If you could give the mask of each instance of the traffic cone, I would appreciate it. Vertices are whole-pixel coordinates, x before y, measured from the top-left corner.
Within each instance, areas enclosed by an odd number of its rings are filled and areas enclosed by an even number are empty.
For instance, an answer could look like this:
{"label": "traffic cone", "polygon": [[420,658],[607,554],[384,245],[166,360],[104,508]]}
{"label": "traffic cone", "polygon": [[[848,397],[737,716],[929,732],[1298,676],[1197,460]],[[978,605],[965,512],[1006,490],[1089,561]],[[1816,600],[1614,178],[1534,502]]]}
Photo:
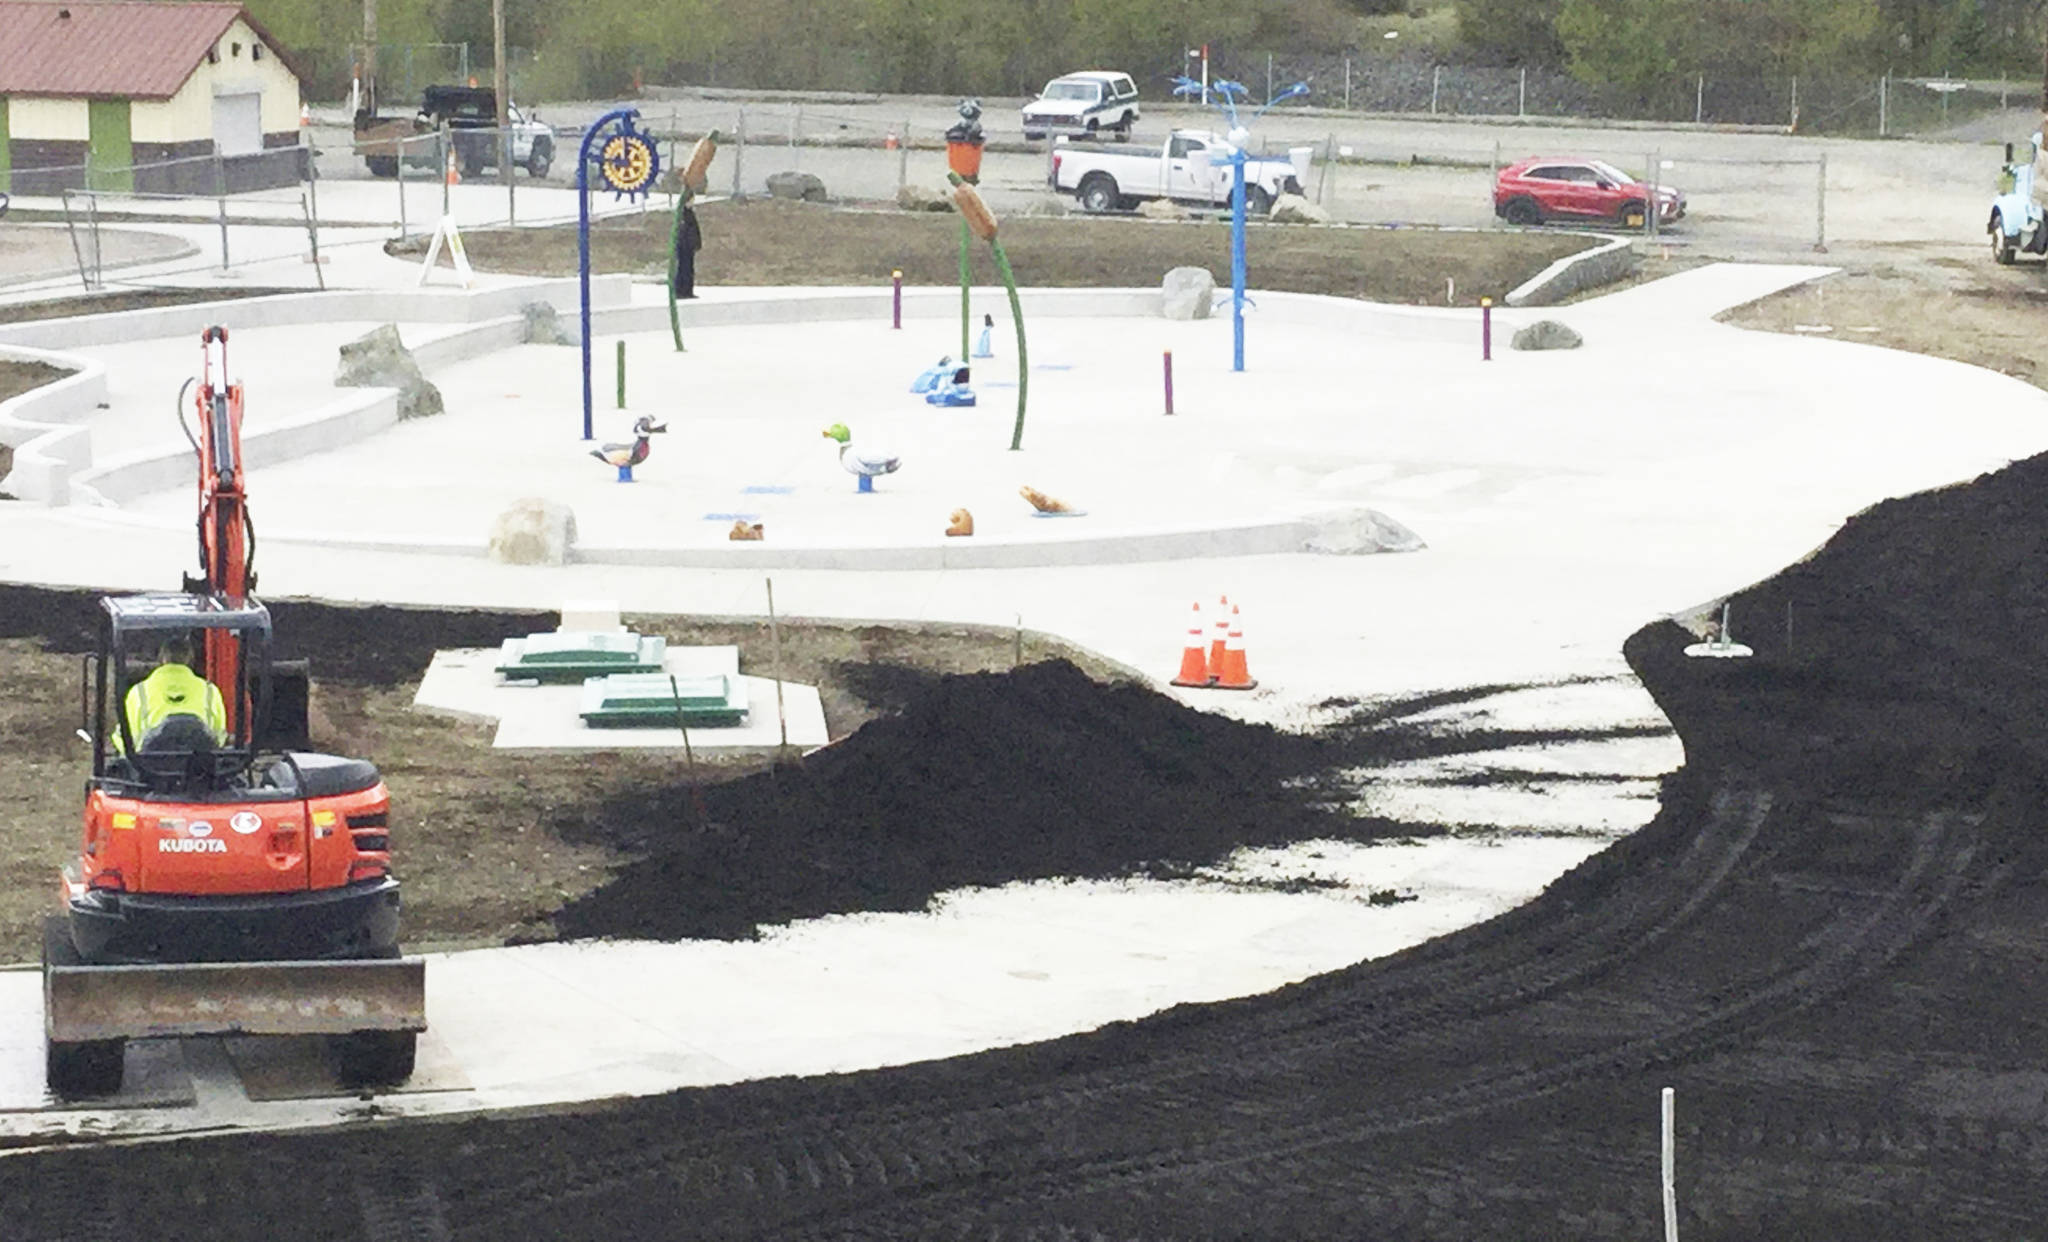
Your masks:
{"label": "traffic cone", "polygon": [[302,103],[299,120],[299,124],[302,129],[311,126],[311,118],[309,105]]}
{"label": "traffic cone", "polygon": [[1227,641],[1221,664],[1217,668],[1213,688],[1236,690],[1251,690],[1258,684],[1249,673],[1241,622],[1237,619],[1237,609],[1233,606]]}
{"label": "traffic cone", "polygon": [[1192,605],[1193,612],[1179,674],[1170,684],[1186,687],[1205,687],[1211,683],[1206,650],[1205,631],[1201,618],[1199,601]]}
{"label": "traffic cone", "polygon": [[1221,668],[1229,631],[1229,619],[1226,611],[1230,606],[1227,596],[1219,596],[1217,619],[1211,628],[1211,639],[1208,657],[1208,667],[1213,672]]}
{"label": "traffic cone", "polygon": [[446,184],[452,186],[461,184],[461,178],[455,153],[451,146],[447,156],[445,174]]}

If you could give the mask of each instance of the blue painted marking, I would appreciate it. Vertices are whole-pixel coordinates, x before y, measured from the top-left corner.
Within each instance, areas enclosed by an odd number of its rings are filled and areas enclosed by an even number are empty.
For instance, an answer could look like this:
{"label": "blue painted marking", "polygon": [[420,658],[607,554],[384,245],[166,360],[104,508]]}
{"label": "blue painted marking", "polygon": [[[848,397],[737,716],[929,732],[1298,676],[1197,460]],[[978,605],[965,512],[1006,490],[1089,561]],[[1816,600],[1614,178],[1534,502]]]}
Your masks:
{"label": "blue painted marking", "polygon": [[781,495],[792,494],[795,490],[793,486],[777,485],[749,485],[740,489],[742,494],[755,495]]}

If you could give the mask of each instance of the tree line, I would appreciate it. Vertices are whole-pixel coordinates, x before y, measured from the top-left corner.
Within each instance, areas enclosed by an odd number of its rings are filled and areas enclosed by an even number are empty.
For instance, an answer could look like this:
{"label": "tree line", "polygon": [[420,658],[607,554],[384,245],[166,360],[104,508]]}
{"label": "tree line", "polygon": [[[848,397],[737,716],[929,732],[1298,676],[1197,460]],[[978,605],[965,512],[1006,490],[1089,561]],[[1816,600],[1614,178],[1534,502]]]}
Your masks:
{"label": "tree line", "polygon": [[[917,93],[1024,95],[1059,73],[1090,66],[1127,70],[1151,93],[1189,65],[1187,51],[1208,44],[1220,71],[1250,75],[1250,61],[1267,53],[1379,56],[1398,48],[1449,62],[1562,69],[1591,86],[1646,93],[1692,75],[1838,73],[2039,77],[2043,60],[2044,0],[655,0],[505,0],[508,45],[522,51],[512,63],[528,97],[605,97],[626,93],[638,82]],[[469,43],[473,64],[488,69],[491,53],[491,0],[374,0],[380,44]],[[362,39],[362,5],[328,0],[249,0],[251,10],[290,48],[346,49]],[[316,95],[346,89],[347,66],[325,57]],[[1420,35],[1393,46],[1377,37],[1390,28]]]}

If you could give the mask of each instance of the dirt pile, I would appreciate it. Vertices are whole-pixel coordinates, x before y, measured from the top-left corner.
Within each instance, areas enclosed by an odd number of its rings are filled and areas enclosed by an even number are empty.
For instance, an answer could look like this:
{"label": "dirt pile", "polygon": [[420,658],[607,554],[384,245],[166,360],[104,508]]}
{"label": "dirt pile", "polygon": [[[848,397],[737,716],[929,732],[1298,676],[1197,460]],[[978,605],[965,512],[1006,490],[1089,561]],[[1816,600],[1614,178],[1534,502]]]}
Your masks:
{"label": "dirt pile", "polygon": [[1242,847],[1325,837],[1367,839],[1393,830],[1413,835],[1427,828],[1354,818],[1334,805],[1324,769],[1371,746],[1289,733],[1196,711],[1143,687],[1097,683],[1069,663],[1055,659],[1000,673],[933,675],[890,665],[843,671],[885,714],[801,764],[702,790],[702,807],[686,781],[625,797],[553,826],[557,835],[645,854],[601,888],[562,909],[555,922],[564,937],[745,938],[759,925],[840,912],[921,909],[940,891],[1036,878],[1182,874]]}
{"label": "dirt pile", "polygon": [[[1679,1231],[1692,1240],[1906,1238],[1935,1242],[2039,1238],[2048,1205],[2048,761],[2038,731],[2048,699],[2048,457],[1958,487],[1882,505],[1854,519],[1819,555],[1735,597],[1736,634],[1758,651],[1749,661],[1687,660],[1685,632],[1661,622],[1631,637],[1626,653],[1688,745],[1656,821],[1507,916],[1391,957],[1227,1004],[1189,1007],[1067,1039],[869,1073],[770,1081],[591,1106],[572,1115],[499,1117],[61,1152],[0,1160],[0,1202],[27,1239],[119,1235],[169,1223],[210,1236],[429,1237],[556,1240],[714,1237],[1245,1238],[1638,1239],[1658,1234],[1658,1088],[1678,1091]],[[965,870],[985,843],[1012,867],[1178,857],[1139,809],[1166,788],[1171,822],[1213,823],[1216,840],[1314,819],[1286,782],[1354,742],[1280,740],[1187,787],[1235,728],[1182,721],[1158,704],[1070,693],[1070,674],[1049,668],[908,687],[870,741],[822,757],[797,794],[756,785],[710,800],[718,824],[778,824],[755,863],[819,870],[809,839],[831,832],[888,858],[897,847],[872,835],[883,814]],[[1036,710],[1064,727],[1044,739],[991,704],[995,683],[1043,691]],[[999,833],[969,827],[992,793],[1023,800]],[[684,815],[671,790],[648,808],[666,831]],[[1105,845],[1076,826],[1116,824]],[[843,848],[823,857],[870,876]]]}

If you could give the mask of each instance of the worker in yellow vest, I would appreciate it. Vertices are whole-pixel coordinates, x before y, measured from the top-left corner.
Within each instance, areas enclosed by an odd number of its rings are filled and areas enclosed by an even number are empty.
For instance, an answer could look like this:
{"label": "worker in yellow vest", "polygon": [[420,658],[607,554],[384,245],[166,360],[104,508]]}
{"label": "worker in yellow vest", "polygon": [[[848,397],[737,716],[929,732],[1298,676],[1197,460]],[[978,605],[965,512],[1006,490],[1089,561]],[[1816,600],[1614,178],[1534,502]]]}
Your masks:
{"label": "worker in yellow vest", "polygon": [[195,647],[189,636],[175,633],[160,644],[158,666],[144,679],[131,686],[124,700],[129,733],[138,747],[167,718],[179,715],[195,716],[204,723],[215,744],[225,741],[226,725],[224,705],[218,689],[191,669]]}

